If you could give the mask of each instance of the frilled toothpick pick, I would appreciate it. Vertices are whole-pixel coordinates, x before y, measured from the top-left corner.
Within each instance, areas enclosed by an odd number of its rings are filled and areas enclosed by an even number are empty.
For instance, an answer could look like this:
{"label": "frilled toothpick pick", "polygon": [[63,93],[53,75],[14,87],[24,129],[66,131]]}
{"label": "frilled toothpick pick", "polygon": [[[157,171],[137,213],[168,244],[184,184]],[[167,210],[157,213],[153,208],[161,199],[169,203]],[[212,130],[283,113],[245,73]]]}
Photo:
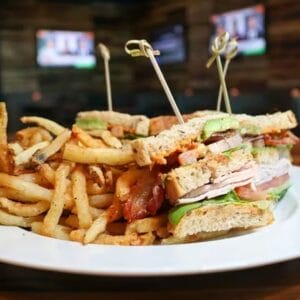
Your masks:
{"label": "frilled toothpick pick", "polygon": [[112,103],[111,85],[110,76],[109,63],[110,57],[110,53],[108,49],[104,44],[100,43],[99,42],[98,48],[101,55],[104,61],[105,76],[106,88],[107,98],[108,110],[111,111],[113,110]]}
{"label": "frilled toothpick pick", "polygon": [[[224,80],[226,77],[229,65],[232,59],[237,55],[238,51],[238,44],[237,40],[233,38],[229,41],[228,46],[226,50],[225,61],[223,73],[224,73]],[[217,105],[217,111],[220,111],[221,109],[222,94],[223,88],[222,90],[222,85],[220,84],[218,96]]]}
{"label": "frilled toothpick pick", "polygon": [[224,76],[221,60],[220,55],[224,52],[227,47],[229,39],[229,34],[228,32],[224,32],[224,33],[216,37],[214,41],[211,46],[211,49],[213,54],[211,58],[207,61],[206,67],[209,68],[213,63],[216,59],[217,65],[217,67],[219,75],[220,83],[222,87],[222,90],[226,108],[227,112],[230,114],[232,113],[228,92]]}
{"label": "frilled toothpick pick", "polygon": [[[158,77],[164,90],[172,108],[180,124],[183,124],[184,122],[183,118],[178,108],[173,96],[165,79],[157,62],[155,58],[155,55],[159,55],[161,53],[157,50],[154,50],[150,44],[145,40],[144,39],[142,40],[131,40],[126,43],[125,48],[126,53],[127,53],[133,57],[144,56],[148,58],[149,58]],[[138,48],[135,48],[130,46],[134,46]]]}

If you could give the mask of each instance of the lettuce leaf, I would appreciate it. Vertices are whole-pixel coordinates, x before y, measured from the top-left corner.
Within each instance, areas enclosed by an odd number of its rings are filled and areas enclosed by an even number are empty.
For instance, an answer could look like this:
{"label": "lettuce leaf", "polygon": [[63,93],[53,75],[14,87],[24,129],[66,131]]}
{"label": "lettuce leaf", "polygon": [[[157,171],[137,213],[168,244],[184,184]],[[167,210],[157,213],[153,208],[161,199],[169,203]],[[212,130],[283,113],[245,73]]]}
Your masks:
{"label": "lettuce leaf", "polygon": [[268,192],[268,199],[271,200],[275,201],[279,201],[284,197],[291,185],[290,182],[287,182],[280,186],[275,188],[270,189]]}
{"label": "lettuce leaf", "polygon": [[177,225],[185,214],[194,209],[202,207],[206,205],[231,205],[229,204],[238,205],[252,205],[258,208],[263,210],[268,209],[272,205],[273,201],[266,200],[256,201],[243,200],[239,198],[237,194],[233,190],[227,194],[212,199],[204,200],[199,202],[187,204],[180,205],[175,207],[171,209],[168,215],[169,222],[174,225]]}
{"label": "lettuce leaf", "polygon": [[244,201],[240,200],[236,193],[233,191],[229,193],[213,199],[204,200],[199,202],[189,204],[185,204],[174,207],[169,213],[168,217],[171,224],[175,225],[178,224],[182,217],[188,212],[194,209],[199,208],[203,206],[213,204],[217,205],[232,204],[240,204],[249,203],[249,201]]}

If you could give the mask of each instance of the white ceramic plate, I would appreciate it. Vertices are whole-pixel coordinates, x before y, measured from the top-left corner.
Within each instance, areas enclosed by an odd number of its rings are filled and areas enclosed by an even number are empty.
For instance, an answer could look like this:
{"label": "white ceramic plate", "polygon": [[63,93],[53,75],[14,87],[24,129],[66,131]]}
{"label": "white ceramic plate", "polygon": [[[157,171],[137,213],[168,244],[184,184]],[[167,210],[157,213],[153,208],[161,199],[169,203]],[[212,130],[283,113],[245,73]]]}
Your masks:
{"label": "white ceramic plate", "polygon": [[78,243],[58,240],[37,235],[19,228],[0,226],[0,261],[17,265],[41,269],[85,274],[123,276],[153,276],[208,273],[242,269],[276,263],[300,257],[300,185],[300,168],[292,167],[291,174],[293,186],[285,197],[278,205],[275,212],[276,222],[269,226],[244,235],[204,242],[189,244],[162,246],[121,246],[91,245],[83,246]]}

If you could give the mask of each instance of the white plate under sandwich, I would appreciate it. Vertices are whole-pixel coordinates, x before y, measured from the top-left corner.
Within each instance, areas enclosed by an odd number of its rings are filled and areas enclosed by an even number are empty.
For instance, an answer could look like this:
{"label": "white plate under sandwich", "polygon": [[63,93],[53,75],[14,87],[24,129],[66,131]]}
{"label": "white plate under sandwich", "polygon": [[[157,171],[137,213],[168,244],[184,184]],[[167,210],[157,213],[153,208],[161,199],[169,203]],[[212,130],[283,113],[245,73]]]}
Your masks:
{"label": "white plate under sandwich", "polygon": [[58,240],[42,236],[14,227],[0,226],[0,261],[16,265],[40,269],[85,274],[123,276],[155,276],[208,273],[244,269],[281,262],[300,257],[300,167],[293,167],[291,171],[292,187],[278,205],[275,210],[276,221],[271,225],[248,233],[210,241],[187,244],[158,246],[131,246],[83,245],[73,242]]}

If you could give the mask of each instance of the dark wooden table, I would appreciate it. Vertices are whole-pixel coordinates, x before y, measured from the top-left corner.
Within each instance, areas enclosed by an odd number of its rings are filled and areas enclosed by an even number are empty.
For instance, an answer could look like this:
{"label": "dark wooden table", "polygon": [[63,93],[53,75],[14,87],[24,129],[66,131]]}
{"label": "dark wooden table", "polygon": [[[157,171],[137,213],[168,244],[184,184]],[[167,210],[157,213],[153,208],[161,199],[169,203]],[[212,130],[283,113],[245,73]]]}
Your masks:
{"label": "dark wooden table", "polygon": [[161,278],[157,277],[147,278],[122,278],[104,277],[84,276],[27,269],[4,264],[0,264],[0,299],[81,299],[85,297],[89,299],[137,299],[141,300],[172,299],[266,299],[300,299],[300,259],[287,262],[248,270],[205,275],[172,277]]}
{"label": "dark wooden table", "polygon": [[[300,259],[287,262],[248,270],[204,275],[182,276],[178,277],[124,278],[85,276],[35,270],[12,266],[5,264],[0,264],[0,299],[80,299],[84,298],[91,299],[134,299],[145,300],[172,299],[188,300],[199,299],[262,299],[267,300],[300,299]],[[300,144],[293,149],[294,164],[300,164]]]}

